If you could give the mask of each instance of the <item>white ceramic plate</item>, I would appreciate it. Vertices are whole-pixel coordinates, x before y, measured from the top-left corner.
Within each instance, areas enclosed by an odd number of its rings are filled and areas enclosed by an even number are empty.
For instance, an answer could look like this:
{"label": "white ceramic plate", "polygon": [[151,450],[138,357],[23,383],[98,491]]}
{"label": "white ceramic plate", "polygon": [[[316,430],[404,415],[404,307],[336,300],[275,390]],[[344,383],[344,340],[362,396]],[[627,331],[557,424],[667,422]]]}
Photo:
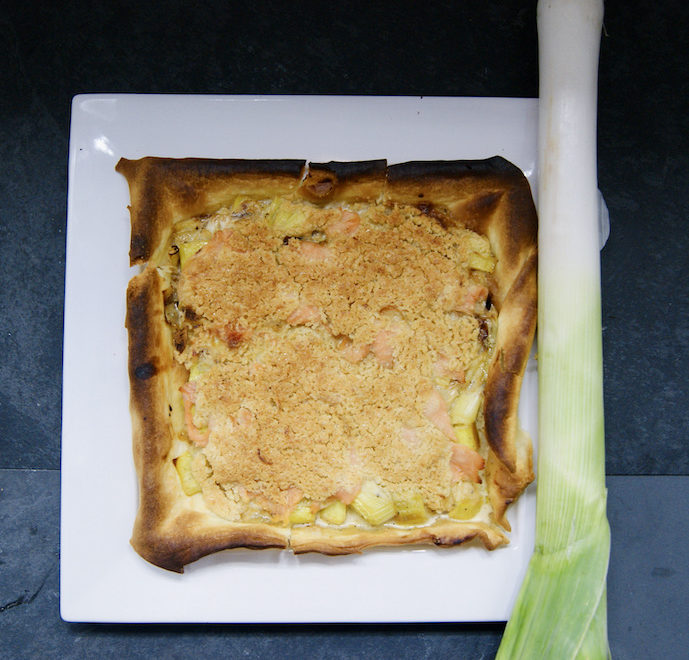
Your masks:
{"label": "white ceramic plate", "polygon": [[[491,553],[476,547],[374,550],[359,556],[333,558],[276,551],[229,551],[195,562],[180,576],[149,565],[128,544],[136,507],[136,484],[130,444],[126,336],[124,326],[126,284],[133,273],[128,266],[129,219],[127,185],[114,169],[119,158],[152,155],[176,157],[297,158],[318,161],[386,158],[392,163],[409,160],[470,159],[502,155],[523,169],[535,190],[537,102],[531,99],[372,97],[285,97],[116,95],[80,95],[73,100],[70,145],[64,355],[61,551],[61,615],[67,621],[122,622],[376,622],[499,621],[508,618],[533,547],[535,492],[533,485],[511,511],[511,545]],[[523,426],[536,438],[536,371],[532,363],[525,378],[521,416]]]}

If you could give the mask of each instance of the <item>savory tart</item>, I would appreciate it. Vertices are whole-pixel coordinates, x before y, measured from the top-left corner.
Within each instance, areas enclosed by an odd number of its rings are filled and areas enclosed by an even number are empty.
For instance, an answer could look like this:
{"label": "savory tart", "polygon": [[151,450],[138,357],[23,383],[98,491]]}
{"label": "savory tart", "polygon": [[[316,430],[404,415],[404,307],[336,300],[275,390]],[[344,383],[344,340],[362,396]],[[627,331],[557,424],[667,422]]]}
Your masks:
{"label": "savory tart", "polygon": [[528,183],[517,167],[498,157],[483,161],[417,162],[389,165],[385,161],[312,163],[294,160],[121,159],[116,168],[129,182],[131,223],[130,264],[144,266],[128,285],[127,302],[133,443],[140,500],[131,544],[147,561],[174,571],[205,555],[227,548],[289,548],[295,552],[354,553],[371,546],[428,543],[449,547],[477,537],[490,550],[508,542],[506,509],[533,479],[530,439],[518,427],[517,412],[521,383],[536,325],[536,216]]}

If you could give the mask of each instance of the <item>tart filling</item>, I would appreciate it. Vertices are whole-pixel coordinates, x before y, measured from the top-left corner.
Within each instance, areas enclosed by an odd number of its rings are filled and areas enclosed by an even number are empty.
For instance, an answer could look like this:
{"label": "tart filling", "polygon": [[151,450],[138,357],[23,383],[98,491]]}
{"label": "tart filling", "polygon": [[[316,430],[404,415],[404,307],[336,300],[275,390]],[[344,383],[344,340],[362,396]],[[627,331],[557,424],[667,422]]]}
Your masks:
{"label": "tart filling", "polygon": [[185,411],[186,443],[180,443],[177,470],[183,483],[193,483],[213,512],[230,521],[261,521],[279,524],[422,524],[441,514],[460,519],[489,518],[483,475],[487,447],[476,424],[489,362],[495,345],[497,314],[489,299],[489,278],[497,263],[487,239],[468,229],[447,224],[416,207],[394,204],[357,204],[320,207],[308,202],[237,199],[232,205],[211,215],[176,222],[157,268],[169,285],[165,290],[165,314],[174,334],[175,358],[189,371],[189,380],[179,389]]}

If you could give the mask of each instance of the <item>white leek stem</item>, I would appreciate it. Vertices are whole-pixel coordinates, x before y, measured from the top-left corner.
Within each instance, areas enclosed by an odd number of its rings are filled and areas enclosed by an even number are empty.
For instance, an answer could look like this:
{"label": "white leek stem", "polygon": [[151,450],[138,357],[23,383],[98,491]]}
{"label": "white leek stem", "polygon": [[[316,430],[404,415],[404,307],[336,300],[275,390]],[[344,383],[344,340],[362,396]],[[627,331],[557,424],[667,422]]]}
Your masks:
{"label": "white leek stem", "polygon": [[539,124],[539,284],[538,356],[539,374],[539,439],[536,543],[533,557],[498,653],[498,658],[608,658],[605,590],[610,542],[606,505],[603,409],[596,138],[597,70],[603,11],[603,0],[540,0],[538,9],[540,85]]}

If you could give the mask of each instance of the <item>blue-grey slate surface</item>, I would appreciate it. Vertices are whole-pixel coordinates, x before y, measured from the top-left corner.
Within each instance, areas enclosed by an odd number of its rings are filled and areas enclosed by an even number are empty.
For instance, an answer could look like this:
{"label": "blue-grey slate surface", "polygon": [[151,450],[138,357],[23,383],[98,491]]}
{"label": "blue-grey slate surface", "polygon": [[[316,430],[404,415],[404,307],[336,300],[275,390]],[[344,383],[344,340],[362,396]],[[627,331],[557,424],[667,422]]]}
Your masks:
{"label": "blue-grey slate surface", "polygon": [[[0,11],[0,275],[3,297],[0,314],[0,645],[4,657],[193,657],[214,654],[226,657],[419,658],[490,658],[499,645],[503,624],[383,626],[124,626],[64,623],[59,618],[59,509],[62,335],[69,111],[72,95],[87,92],[350,94],[535,97],[539,93],[535,1],[330,3],[133,1],[48,3],[37,0],[7,0]],[[689,5],[681,0],[608,0],[601,46],[599,97],[599,183],[611,213],[611,237],[602,252],[603,327],[609,512],[613,541],[608,587],[610,644],[615,658],[689,658],[689,582],[687,572],[689,489],[689,397],[686,378],[689,365],[689,85],[684,44],[689,28]]]}
{"label": "blue-grey slate surface", "polygon": [[[373,657],[426,658],[489,658],[495,656],[503,629],[503,624],[466,625],[458,624],[373,625],[116,625],[65,623],[59,619],[59,473],[55,470],[0,470],[0,626],[4,657],[121,657],[131,655],[184,658],[213,653],[228,657],[368,658]],[[689,643],[687,616],[689,609],[689,563],[686,559],[689,536],[685,513],[689,505],[689,476],[609,476],[609,521],[613,540],[608,582],[609,636],[614,658],[685,658]]]}

